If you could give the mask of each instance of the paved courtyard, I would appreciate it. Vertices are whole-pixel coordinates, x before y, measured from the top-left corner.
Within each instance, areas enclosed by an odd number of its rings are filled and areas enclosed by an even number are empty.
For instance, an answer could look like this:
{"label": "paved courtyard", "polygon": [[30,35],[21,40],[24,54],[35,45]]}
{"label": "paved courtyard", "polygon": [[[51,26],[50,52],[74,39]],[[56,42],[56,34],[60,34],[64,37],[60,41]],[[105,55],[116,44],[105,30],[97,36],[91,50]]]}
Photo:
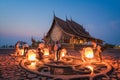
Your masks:
{"label": "paved courtyard", "polygon": [[16,58],[11,56],[7,54],[0,54],[0,80],[49,80],[47,78],[39,76],[40,75],[34,74],[32,73],[27,71],[24,69],[19,65],[20,61],[22,58]]}
{"label": "paved courtyard", "polygon": [[[23,58],[11,56],[10,54],[0,54],[0,80],[51,80],[53,79],[49,79],[45,77],[39,75],[29,72],[22,68],[19,64],[22,59]],[[110,79],[113,80],[120,80],[120,65],[117,64],[120,64],[120,59],[116,60],[116,57],[110,56],[106,56],[108,57],[103,57],[103,60],[110,60],[110,62],[108,61],[111,65],[113,65],[114,68],[112,73],[110,74],[109,75]]]}

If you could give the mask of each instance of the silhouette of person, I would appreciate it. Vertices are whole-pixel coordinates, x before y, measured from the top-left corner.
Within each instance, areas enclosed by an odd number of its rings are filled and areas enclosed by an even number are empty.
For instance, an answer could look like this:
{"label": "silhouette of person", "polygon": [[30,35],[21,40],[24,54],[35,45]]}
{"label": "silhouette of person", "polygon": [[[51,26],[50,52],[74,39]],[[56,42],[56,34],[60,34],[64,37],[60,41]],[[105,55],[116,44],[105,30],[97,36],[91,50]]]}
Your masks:
{"label": "silhouette of person", "polygon": [[38,52],[40,61],[41,60],[43,59],[44,47],[44,43],[40,43],[38,46]]}
{"label": "silhouette of person", "polygon": [[25,57],[28,51],[29,47],[29,46],[26,42],[24,45],[23,43],[24,55]]}
{"label": "silhouette of person", "polygon": [[19,56],[19,48],[20,42],[18,41],[15,45],[15,55],[18,56]]}
{"label": "silhouette of person", "polygon": [[101,63],[102,60],[102,57],[101,52],[102,54],[101,46],[99,44],[98,45],[96,41],[92,41],[93,48],[95,55],[94,53],[95,57],[97,57]]}

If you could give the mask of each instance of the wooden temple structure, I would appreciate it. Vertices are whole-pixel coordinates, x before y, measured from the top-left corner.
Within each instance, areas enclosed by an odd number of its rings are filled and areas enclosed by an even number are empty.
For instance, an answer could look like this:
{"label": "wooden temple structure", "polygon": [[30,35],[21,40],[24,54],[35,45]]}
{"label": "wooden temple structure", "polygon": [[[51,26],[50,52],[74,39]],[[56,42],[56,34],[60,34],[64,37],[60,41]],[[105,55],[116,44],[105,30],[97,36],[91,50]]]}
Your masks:
{"label": "wooden temple structure", "polygon": [[49,44],[54,44],[55,42],[59,42],[63,47],[68,48],[74,48],[78,47],[89,46],[84,43],[86,43],[94,40],[98,42],[98,43],[102,43],[102,40],[92,37],[89,33],[89,32],[86,31],[84,27],[71,19],[71,20],[66,19],[66,21],[63,20],[55,16],[54,17],[54,18],[51,26],[48,32],[44,37],[44,41]]}

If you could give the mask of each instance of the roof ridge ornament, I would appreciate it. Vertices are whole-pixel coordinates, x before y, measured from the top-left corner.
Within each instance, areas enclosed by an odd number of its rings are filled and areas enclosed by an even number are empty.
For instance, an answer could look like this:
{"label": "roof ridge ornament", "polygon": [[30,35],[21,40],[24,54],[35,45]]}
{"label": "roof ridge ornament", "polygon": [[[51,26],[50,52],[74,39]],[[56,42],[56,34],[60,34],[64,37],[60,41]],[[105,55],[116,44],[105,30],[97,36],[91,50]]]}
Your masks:
{"label": "roof ridge ornament", "polygon": [[70,15],[70,20],[73,21],[71,16]]}
{"label": "roof ridge ornament", "polygon": [[53,9],[53,16],[56,17],[55,15],[55,11]]}
{"label": "roof ridge ornament", "polygon": [[66,22],[68,19],[67,14],[66,16]]}

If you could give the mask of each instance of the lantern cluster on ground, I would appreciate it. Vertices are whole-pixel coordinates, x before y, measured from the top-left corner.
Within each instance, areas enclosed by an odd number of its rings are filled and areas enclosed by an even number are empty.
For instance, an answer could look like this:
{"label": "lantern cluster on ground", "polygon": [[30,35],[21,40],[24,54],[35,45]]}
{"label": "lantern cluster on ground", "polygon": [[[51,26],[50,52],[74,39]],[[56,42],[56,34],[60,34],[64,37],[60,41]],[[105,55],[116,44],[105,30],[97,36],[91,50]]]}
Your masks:
{"label": "lantern cluster on ground", "polygon": [[[106,74],[112,69],[111,66],[103,61],[102,60],[101,54],[100,47],[98,47],[94,48],[94,46],[89,47],[85,47],[81,49],[79,55],[75,56],[74,53],[74,52],[71,54],[72,51],[69,51],[62,46],[61,48],[56,44],[52,45],[52,47],[49,45],[45,45],[44,43],[40,43],[38,46],[38,48],[30,49],[31,48],[27,49],[27,47],[25,52],[24,50],[26,49],[19,49],[19,55],[16,56],[20,56],[23,60],[21,62],[21,66],[29,71],[31,71],[39,75],[41,75],[45,76],[50,77],[50,76],[55,78],[56,77],[62,78],[62,75],[70,75],[65,77],[68,79],[72,78],[71,79],[75,77],[74,75],[76,75],[82,79],[84,77],[90,77],[91,79],[92,80],[97,74],[97,76],[99,75],[100,76],[105,74],[106,77]],[[107,79],[109,79],[108,76]],[[70,74],[73,74],[73,76],[72,75]],[[60,76],[55,76],[58,75]]]}
{"label": "lantern cluster on ground", "polygon": [[[43,44],[45,43],[41,43],[39,44],[37,49],[27,49],[25,52],[25,49],[19,49],[18,53],[19,52],[18,56],[23,56],[26,60],[27,64],[29,64],[28,68],[32,69],[36,69],[36,65],[42,65],[46,63],[48,63],[52,61],[61,61],[69,63],[70,61],[70,57],[68,56],[71,56],[66,53],[68,53],[66,49],[64,48],[60,48],[60,50],[57,44],[56,46],[56,44],[52,47],[48,45]],[[84,65],[92,71],[93,71],[93,66],[91,64],[92,62],[96,62],[99,61],[96,56],[96,54],[92,47],[85,47],[87,48],[83,48],[80,52],[81,54],[80,58],[81,57],[82,62],[85,62],[86,65]],[[78,63],[80,62],[75,62]]]}

